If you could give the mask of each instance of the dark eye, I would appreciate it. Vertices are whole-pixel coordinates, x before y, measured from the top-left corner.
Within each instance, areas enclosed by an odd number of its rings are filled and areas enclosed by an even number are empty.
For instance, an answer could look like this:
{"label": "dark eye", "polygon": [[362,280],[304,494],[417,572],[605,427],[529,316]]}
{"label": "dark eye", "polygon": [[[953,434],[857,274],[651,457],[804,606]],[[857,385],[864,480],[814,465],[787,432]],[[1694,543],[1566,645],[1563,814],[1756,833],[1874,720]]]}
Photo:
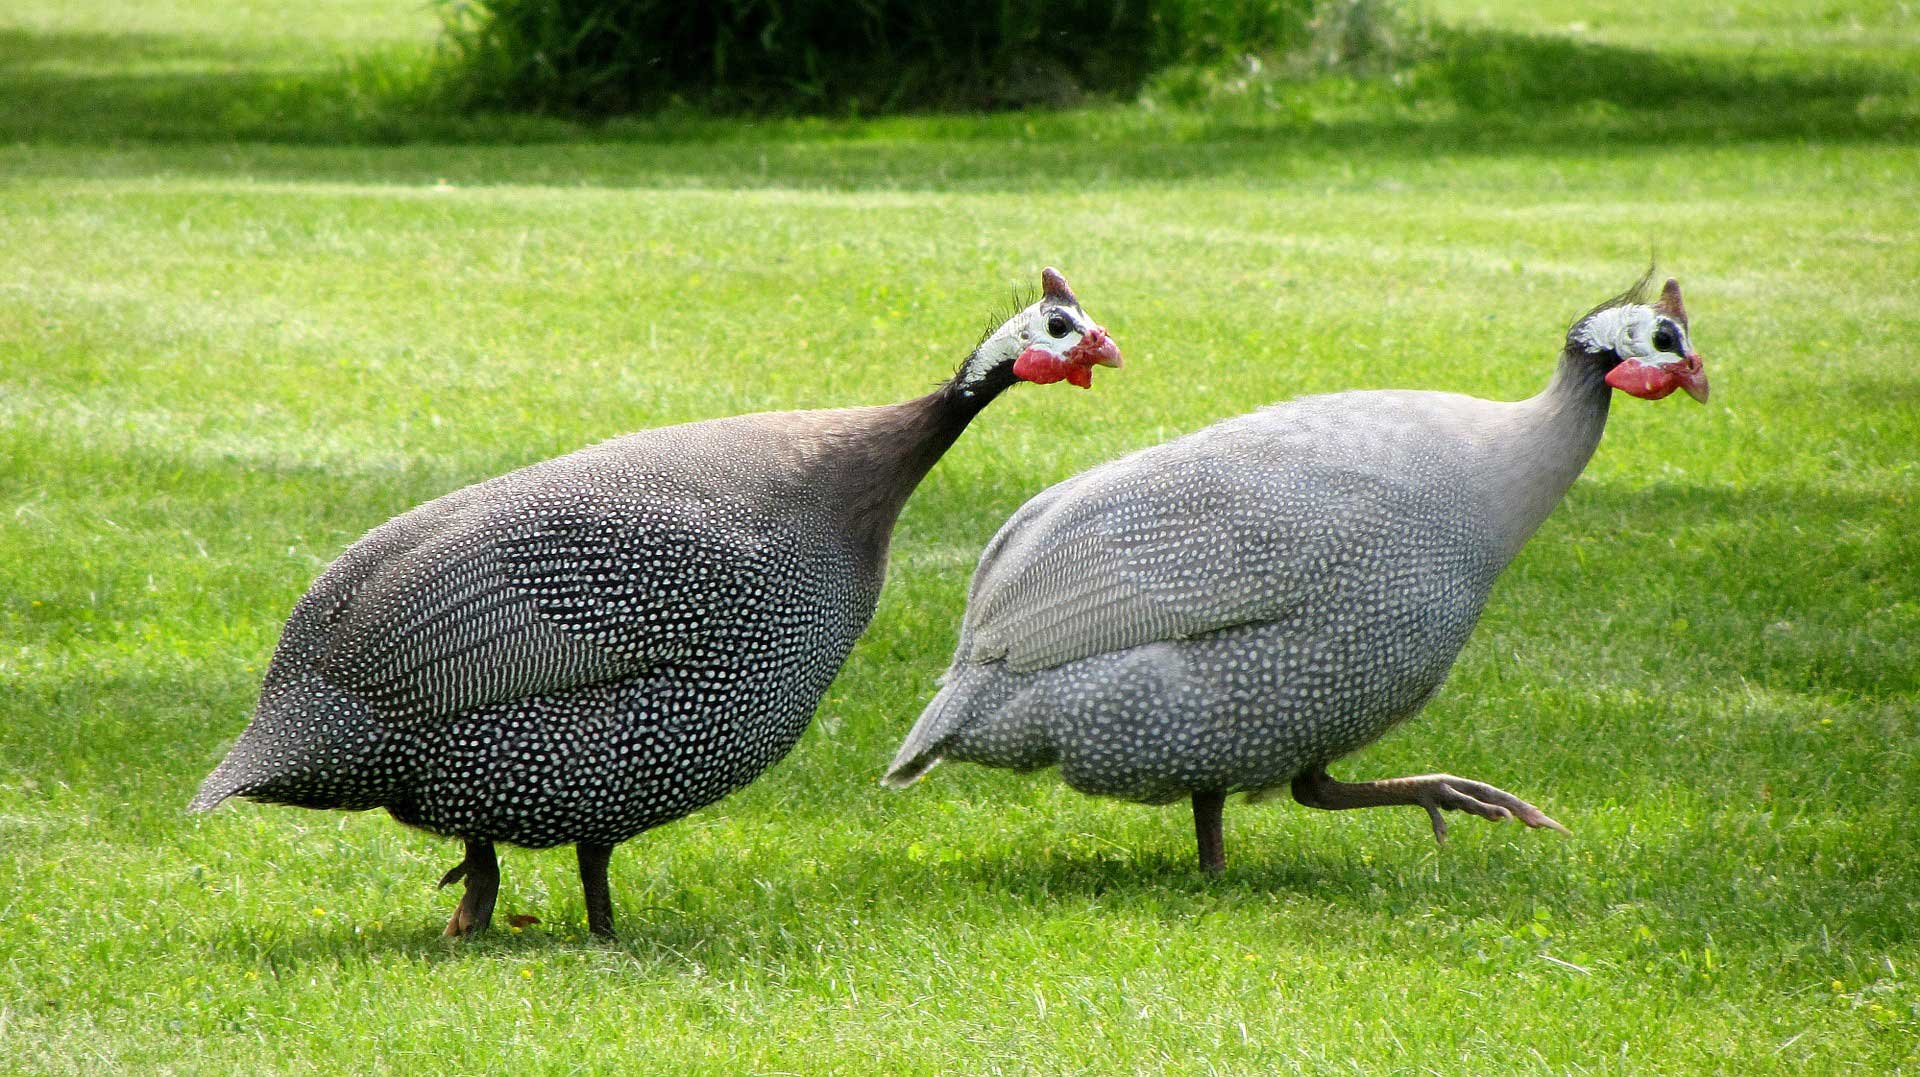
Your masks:
{"label": "dark eye", "polygon": [[1671,326],[1662,324],[1653,335],[1652,342],[1655,348],[1661,352],[1677,354],[1679,349],[1677,336]]}
{"label": "dark eye", "polygon": [[1046,329],[1055,338],[1062,338],[1072,330],[1072,324],[1064,314],[1055,311],[1048,319]]}

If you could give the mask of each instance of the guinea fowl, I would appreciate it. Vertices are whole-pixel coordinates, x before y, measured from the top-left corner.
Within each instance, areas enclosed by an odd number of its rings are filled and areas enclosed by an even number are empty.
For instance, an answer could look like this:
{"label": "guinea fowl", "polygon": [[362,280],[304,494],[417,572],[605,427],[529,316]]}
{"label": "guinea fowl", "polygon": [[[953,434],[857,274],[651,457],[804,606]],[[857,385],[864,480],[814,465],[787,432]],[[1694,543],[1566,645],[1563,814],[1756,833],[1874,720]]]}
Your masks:
{"label": "guinea fowl", "polygon": [[1565,830],[1528,802],[1483,783],[1441,774],[1350,784],[1332,780],[1326,767],[1419,711],[1438,690],[1475,625],[1492,584],[1578,477],[1602,435],[1612,388],[1656,400],[1679,388],[1705,403],[1708,381],[1691,343],[1677,281],[1648,303],[1650,276],[1572,326],[1549,386],[1533,398],[1509,404],[1432,391],[1347,392],[1278,404],[1097,467],[1046,490],[1021,507],[989,544],[974,576],[954,661],[882,780],[907,786],[944,758],[1026,771],[1055,764],[1073,789],[1152,804],[1191,798],[1203,871],[1224,870],[1221,807],[1230,792],[1261,800],[1289,787],[1300,804],[1327,809],[1417,804],[1428,811],[1437,838],[1445,838],[1444,809]]}
{"label": "guinea fowl", "polygon": [[575,843],[591,931],[613,933],[607,866],[613,845],[714,802],[747,784],[791,749],[876,608],[894,520],[916,485],[983,407],[1018,380],[1090,385],[1092,365],[1120,366],[1119,352],[1054,269],[1044,270],[1042,297],[987,334],[950,380],[926,396],[890,406],[748,415],[635,433],[450,493],[391,520],[346,549],[296,605],[269,667],[253,720],[189,805],[207,811],[232,796],[313,808],[386,809],[401,822],[464,840],[466,857],[440,883],[465,879],[465,891],[446,933],[459,936],[489,925],[499,882],[494,842],[536,847]]}

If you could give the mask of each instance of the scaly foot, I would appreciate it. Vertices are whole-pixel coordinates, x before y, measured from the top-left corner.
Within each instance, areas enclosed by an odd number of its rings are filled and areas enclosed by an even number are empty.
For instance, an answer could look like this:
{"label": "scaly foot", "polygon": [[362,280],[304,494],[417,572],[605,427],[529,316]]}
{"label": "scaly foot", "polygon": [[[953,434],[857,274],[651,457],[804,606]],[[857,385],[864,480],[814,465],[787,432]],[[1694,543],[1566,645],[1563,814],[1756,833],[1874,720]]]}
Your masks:
{"label": "scaly foot", "polygon": [[1428,812],[1437,841],[1444,841],[1448,828],[1441,814],[1443,810],[1462,811],[1495,821],[1513,817],[1533,828],[1547,828],[1570,834],[1566,828],[1529,803],[1491,785],[1446,774],[1423,775],[1359,783],[1342,783],[1331,778],[1324,769],[1317,769],[1296,777],[1291,785],[1294,798],[1302,805],[1329,810],[1417,804]]}
{"label": "scaly foot", "polygon": [[466,884],[462,899],[444,932],[445,937],[464,937],[485,929],[490,925],[497,895],[499,882],[498,863],[492,843],[484,841],[467,841],[464,860],[445,874],[439,884],[442,888],[464,878]]}

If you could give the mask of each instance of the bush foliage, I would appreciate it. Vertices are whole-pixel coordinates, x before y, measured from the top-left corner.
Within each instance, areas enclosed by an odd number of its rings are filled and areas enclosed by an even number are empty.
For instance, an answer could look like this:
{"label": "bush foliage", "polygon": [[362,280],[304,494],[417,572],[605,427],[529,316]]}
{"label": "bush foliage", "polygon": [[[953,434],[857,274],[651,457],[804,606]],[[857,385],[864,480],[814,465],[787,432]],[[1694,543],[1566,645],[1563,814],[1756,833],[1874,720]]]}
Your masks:
{"label": "bush foliage", "polygon": [[881,112],[912,108],[987,108],[1070,103],[1085,94],[1131,93],[1151,73],[1170,64],[1209,62],[1230,56],[1287,50],[1313,37],[1316,11],[1329,0],[980,0],[721,0],[693,5],[676,0],[442,0],[460,91],[473,104],[608,114],[685,103],[707,108],[783,112]]}

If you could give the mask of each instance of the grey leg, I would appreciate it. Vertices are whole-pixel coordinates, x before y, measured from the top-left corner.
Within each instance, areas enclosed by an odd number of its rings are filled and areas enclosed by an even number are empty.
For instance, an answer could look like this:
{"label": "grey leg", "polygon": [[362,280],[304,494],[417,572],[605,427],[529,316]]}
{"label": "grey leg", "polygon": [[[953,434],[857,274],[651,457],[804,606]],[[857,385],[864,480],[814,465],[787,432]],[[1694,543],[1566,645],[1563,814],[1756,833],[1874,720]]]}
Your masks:
{"label": "grey leg", "polygon": [[1225,794],[1220,792],[1194,792],[1191,798],[1201,871],[1208,875],[1218,875],[1223,872],[1225,865],[1222,816]]}
{"label": "grey leg", "polygon": [[589,931],[595,935],[610,939],[614,937],[612,905],[608,880],[608,866],[613,846],[581,842],[575,846],[587,913]]}

